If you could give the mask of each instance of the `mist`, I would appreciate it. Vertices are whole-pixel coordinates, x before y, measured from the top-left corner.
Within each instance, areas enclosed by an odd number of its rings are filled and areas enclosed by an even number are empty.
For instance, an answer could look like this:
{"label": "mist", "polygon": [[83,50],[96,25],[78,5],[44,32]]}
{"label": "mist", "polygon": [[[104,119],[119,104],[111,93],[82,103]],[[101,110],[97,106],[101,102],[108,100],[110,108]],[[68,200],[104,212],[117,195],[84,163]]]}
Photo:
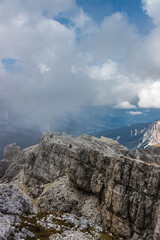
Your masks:
{"label": "mist", "polygon": [[[130,23],[126,14],[118,12],[106,17],[98,24],[73,0],[49,1],[26,1],[16,0],[14,5],[8,0],[0,0],[0,30],[1,34],[0,43],[1,60],[0,65],[0,111],[12,113],[17,116],[17,125],[27,126],[29,127],[36,126],[43,127],[51,124],[56,126],[68,116],[73,115],[85,106],[108,106],[122,108],[160,108],[160,101],[156,100],[159,95],[160,57],[160,47],[159,43],[160,33],[160,25],[159,16],[156,9],[160,8],[158,1],[142,0],[143,10],[152,20],[154,24],[154,28],[146,35],[139,33],[135,25]],[[68,20],[68,25],[58,20],[59,16],[64,17]]]}

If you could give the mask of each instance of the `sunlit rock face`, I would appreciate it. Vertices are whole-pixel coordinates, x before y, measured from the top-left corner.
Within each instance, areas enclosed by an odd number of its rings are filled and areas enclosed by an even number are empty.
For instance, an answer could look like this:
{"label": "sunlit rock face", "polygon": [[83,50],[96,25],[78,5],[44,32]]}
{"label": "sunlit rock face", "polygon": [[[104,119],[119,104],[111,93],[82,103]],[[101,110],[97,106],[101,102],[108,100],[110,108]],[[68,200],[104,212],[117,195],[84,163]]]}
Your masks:
{"label": "sunlit rock face", "polygon": [[153,123],[149,125],[148,130],[144,133],[142,143],[137,147],[142,148],[148,148],[146,147],[151,146],[156,144],[160,144],[160,121],[157,121],[153,122]]}
{"label": "sunlit rock face", "polygon": [[[18,186],[29,200],[31,206],[29,211],[34,213],[52,211],[73,214],[78,217],[82,217],[92,224],[97,225],[108,231],[118,235],[118,238],[109,238],[107,234],[105,238],[98,239],[119,239],[120,237],[136,240],[159,240],[160,235],[160,223],[159,219],[160,199],[160,165],[150,160],[145,161],[143,157],[140,156],[136,158],[129,150],[115,141],[104,137],[100,139],[86,135],[75,138],[57,133],[53,133],[44,135],[39,144],[16,152],[10,161],[10,164],[4,172],[4,175],[1,181],[19,185]],[[57,235],[51,234],[50,239],[57,239]],[[75,236],[82,236],[83,234],[76,231]],[[56,234],[61,234],[65,240],[65,233],[56,232]],[[148,158],[152,158],[152,151]],[[71,227],[71,232],[76,230]]]}

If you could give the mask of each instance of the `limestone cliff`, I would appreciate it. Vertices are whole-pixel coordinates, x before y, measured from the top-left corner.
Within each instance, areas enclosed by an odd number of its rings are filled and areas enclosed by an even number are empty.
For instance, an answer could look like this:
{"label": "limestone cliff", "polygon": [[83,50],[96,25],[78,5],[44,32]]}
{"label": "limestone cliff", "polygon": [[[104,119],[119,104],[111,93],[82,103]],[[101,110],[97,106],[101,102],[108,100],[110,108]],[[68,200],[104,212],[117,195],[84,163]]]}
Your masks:
{"label": "limestone cliff", "polygon": [[[41,212],[51,211],[56,212],[65,212],[84,218],[94,224],[102,226],[104,230],[115,233],[119,236],[134,240],[160,240],[160,166],[158,161],[144,161],[144,159],[138,159],[126,148],[115,141],[104,137],[100,139],[85,135],[76,138],[56,133],[44,135],[39,144],[25,149],[18,149],[13,156],[5,170],[1,171],[2,181],[8,183],[17,184],[22,190],[32,203],[34,208]],[[9,161],[5,158],[4,162]],[[96,239],[105,239],[100,237]],[[53,237],[52,239],[59,239]]]}
{"label": "limestone cliff", "polygon": [[142,141],[139,145],[138,148],[148,148],[146,147],[151,146],[156,144],[160,144],[160,121],[158,121],[160,120],[156,121],[149,125],[149,126],[146,132],[144,133]]}

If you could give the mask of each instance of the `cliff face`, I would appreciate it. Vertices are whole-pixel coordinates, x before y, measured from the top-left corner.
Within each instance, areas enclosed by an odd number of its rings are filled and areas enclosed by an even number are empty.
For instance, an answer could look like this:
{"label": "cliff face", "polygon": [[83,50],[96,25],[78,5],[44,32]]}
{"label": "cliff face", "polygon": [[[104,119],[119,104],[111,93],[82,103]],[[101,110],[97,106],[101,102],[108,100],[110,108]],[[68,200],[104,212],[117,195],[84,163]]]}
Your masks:
{"label": "cliff face", "polygon": [[6,171],[3,172],[2,182],[17,183],[25,189],[35,208],[42,212],[49,211],[56,211],[72,213],[81,216],[95,224],[101,225],[105,229],[124,237],[135,240],[160,240],[160,166],[158,161],[145,161],[143,159],[136,159],[134,155],[127,149],[111,139],[105,138],[99,139],[85,135],[75,138],[54,133],[43,136],[39,144],[23,150],[19,149],[15,153]]}
{"label": "cliff face", "polygon": [[[100,198],[100,203],[101,215],[103,226],[114,232],[120,233],[124,236],[134,239],[145,239],[151,239],[154,234],[154,230],[157,223],[156,215],[159,210],[158,210],[160,195],[159,191],[160,175],[160,170],[159,166],[154,166],[146,164],[143,162],[124,156],[119,156],[111,158],[100,154],[94,150],[89,151],[85,149],[81,149],[74,157],[73,161],[70,161],[69,172],[70,179],[74,182],[76,186],[88,192],[91,192]],[[159,239],[155,237],[154,239]]]}
{"label": "cliff face", "polygon": [[136,158],[139,159],[140,159],[146,162],[154,164],[155,163],[159,165],[160,165],[160,146],[158,143],[157,145],[149,146],[148,148],[144,149],[137,149],[136,152]]}
{"label": "cliff face", "polygon": [[149,125],[148,130],[144,133],[142,143],[138,145],[140,146],[137,147],[141,148],[145,148],[149,146],[155,145],[156,144],[160,144],[160,121],[157,121],[153,122],[153,123]]}

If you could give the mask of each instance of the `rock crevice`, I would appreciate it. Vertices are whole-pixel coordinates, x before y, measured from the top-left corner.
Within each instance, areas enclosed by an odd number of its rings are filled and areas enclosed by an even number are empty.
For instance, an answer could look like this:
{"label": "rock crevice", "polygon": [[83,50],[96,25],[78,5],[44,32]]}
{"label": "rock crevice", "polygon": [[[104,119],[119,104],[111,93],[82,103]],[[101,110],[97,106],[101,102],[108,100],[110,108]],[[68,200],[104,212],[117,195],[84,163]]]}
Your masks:
{"label": "rock crevice", "polygon": [[21,149],[14,153],[6,171],[3,172],[3,181],[8,182],[20,182],[28,189],[28,193],[37,203],[40,211],[48,211],[48,210],[73,213],[78,216],[82,216],[97,224],[102,224],[103,228],[129,239],[138,240],[160,240],[160,200],[160,165],[152,161],[146,161],[141,157],[136,157],[129,150],[113,140],[106,138],[97,138],[85,135],[76,138],[55,133],[44,135],[39,144],[23,150]]}

